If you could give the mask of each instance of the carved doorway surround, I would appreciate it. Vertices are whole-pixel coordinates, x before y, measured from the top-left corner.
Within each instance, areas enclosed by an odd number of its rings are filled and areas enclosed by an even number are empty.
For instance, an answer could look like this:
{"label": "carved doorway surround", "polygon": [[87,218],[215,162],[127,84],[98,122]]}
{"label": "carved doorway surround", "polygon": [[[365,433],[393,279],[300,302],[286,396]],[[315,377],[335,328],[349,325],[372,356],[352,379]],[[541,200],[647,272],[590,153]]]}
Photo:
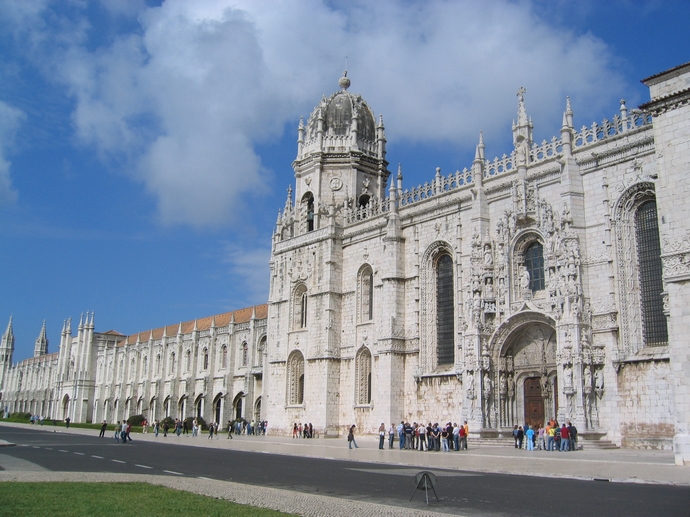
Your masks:
{"label": "carved doorway surround", "polygon": [[557,353],[555,321],[543,313],[533,310],[526,310],[516,314],[500,326],[491,338],[490,347],[492,357],[491,374],[498,387],[498,392],[492,401],[496,406],[493,410],[499,417],[495,427],[511,429],[513,425],[527,423],[531,426],[544,425],[545,421],[555,417],[557,409]]}

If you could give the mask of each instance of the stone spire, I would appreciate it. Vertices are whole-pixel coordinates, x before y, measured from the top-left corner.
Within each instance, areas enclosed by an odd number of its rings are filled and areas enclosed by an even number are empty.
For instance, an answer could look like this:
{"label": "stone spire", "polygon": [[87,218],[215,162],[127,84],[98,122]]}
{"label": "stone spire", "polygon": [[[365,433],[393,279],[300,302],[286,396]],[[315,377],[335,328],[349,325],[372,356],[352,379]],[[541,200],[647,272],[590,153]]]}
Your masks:
{"label": "stone spire", "polygon": [[11,315],[10,317],[6,332],[4,333],[0,342],[0,389],[3,388],[6,376],[11,366],[15,339],[13,332],[12,321]]}
{"label": "stone spire", "polygon": [[34,357],[39,357],[48,353],[48,341],[46,331],[46,322],[44,319],[43,323],[42,328],[38,337],[35,342]]}
{"label": "stone spire", "polygon": [[513,141],[515,149],[515,159],[519,175],[524,175],[530,160],[529,153],[533,143],[532,136],[533,125],[531,118],[528,117],[525,106],[524,97],[526,91],[523,86],[517,91],[518,101],[518,115],[517,122],[513,121],[512,129],[513,135]]}
{"label": "stone spire", "polygon": [[5,334],[4,333],[0,342],[0,349],[14,351],[14,347],[15,337],[13,333],[13,326],[12,321],[13,319],[11,315],[9,321]]}

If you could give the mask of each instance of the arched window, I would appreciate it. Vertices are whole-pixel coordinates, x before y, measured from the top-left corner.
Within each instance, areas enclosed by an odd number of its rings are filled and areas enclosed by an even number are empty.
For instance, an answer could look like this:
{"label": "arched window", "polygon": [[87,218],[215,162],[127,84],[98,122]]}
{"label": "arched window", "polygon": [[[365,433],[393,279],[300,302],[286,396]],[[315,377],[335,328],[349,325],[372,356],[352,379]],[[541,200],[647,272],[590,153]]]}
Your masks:
{"label": "arched window", "polygon": [[438,258],[436,265],[436,311],[437,319],[436,323],[437,333],[437,365],[453,364],[454,360],[454,309],[453,264],[452,258],[449,254],[445,253]]}
{"label": "arched window", "polygon": [[241,365],[246,367],[248,363],[248,346],[246,342],[243,342],[241,346]]}
{"label": "arched window", "polygon": [[306,192],[302,199],[302,206],[305,211],[306,219],[306,231],[310,232],[314,230],[314,195],[310,192]]}
{"label": "arched window", "polygon": [[362,322],[371,321],[373,318],[373,272],[370,266],[365,266],[360,273],[358,290],[359,292],[359,320]]}
{"label": "arched window", "polygon": [[536,240],[527,247],[524,258],[525,262],[524,264],[526,269],[529,274],[529,288],[533,293],[544,289],[544,271],[543,248],[542,244]]}
{"label": "arched window", "polygon": [[648,346],[664,345],[668,343],[667,321],[663,309],[662,293],[664,289],[662,275],[661,249],[660,244],[656,202],[652,199],[640,205],[635,215],[635,226],[637,245],[638,273],[640,288],[640,302],[642,317],[642,329],[644,343]]}
{"label": "arched window", "polygon": [[169,373],[172,377],[175,373],[176,363],[176,356],[174,351],[170,355],[170,371]]}
{"label": "arched window", "polygon": [[356,378],[356,405],[370,405],[372,397],[372,357],[370,352],[366,347],[362,347],[357,354],[355,361],[355,366],[356,370],[355,374]]}
{"label": "arched window", "polygon": [[293,302],[294,318],[294,328],[299,329],[306,328],[307,324],[307,306],[308,298],[306,286],[302,284],[295,289]]}
{"label": "arched window", "polygon": [[287,379],[288,383],[287,390],[287,405],[300,405],[304,403],[304,358],[300,351],[294,351],[288,359],[287,366]]}
{"label": "arched window", "polygon": [[227,368],[227,364],[228,356],[227,351],[228,353],[228,349],[227,345],[223,345],[221,351],[221,366],[223,369]]}
{"label": "arched window", "polygon": [[366,207],[368,204],[370,200],[370,196],[367,194],[363,194],[359,197],[358,202],[358,206],[361,207]]}
{"label": "arched window", "polygon": [[208,369],[209,363],[209,358],[208,349],[205,348],[203,351],[203,369],[206,370]]}
{"label": "arched window", "polygon": [[621,356],[633,355],[645,346],[656,346],[668,344],[668,334],[666,317],[663,310],[663,283],[659,233],[654,185],[651,181],[631,185],[621,196],[614,207],[613,227],[615,231],[616,244],[619,311]]}
{"label": "arched window", "polygon": [[257,366],[262,367],[263,365],[263,356],[265,352],[266,348],[267,339],[264,335],[259,342],[257,353],[256,361],[255,362]]}

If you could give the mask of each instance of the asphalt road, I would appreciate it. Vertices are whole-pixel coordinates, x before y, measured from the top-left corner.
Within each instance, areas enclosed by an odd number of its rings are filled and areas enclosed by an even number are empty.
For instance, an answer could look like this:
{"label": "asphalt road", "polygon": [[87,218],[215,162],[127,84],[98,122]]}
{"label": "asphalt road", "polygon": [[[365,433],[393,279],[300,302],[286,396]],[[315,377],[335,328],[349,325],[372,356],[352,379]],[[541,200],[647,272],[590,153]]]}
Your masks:
{"label": "asphalt road", "polygon": [[52,471],[105,472],[166,475],[198,478],[200,484],[207,478],[277,488],[342,498],[474,516],[529,515],[539,517],[596,516],[619,516],[632,517],[673,516],[690,517],[690,487],[646,484],[616,483],[527,476],[516,476],[436,469],[432,470],[438,478],[436,489],[440,503],[430,494],[431,505],[426,505],[424,491],[416,491],[413,501],[409,502],[414,490],[414,474],[423,469],[418,468],[246,452],[212,448],[194,447],[135,441],[127,444],[118,444],[110,437],[102,438],[42,431],[0,427],[0,439],[15,443],[16,447],[0,447],[0,464],[26,465],[22,460]]}

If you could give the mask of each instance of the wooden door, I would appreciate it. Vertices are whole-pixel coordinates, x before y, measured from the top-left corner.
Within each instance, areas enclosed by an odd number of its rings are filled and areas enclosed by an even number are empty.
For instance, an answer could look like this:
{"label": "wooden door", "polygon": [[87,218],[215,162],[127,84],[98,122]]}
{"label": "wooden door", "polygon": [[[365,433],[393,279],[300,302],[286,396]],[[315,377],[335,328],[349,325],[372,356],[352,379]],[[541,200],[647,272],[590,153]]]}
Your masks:
{"label": "wooden door", "polygon": [[539,425],[544,426],[544,402],[541,391],[540,381],[539,377],[525,378],[524,389],[524,415],[525,423],[536,429]]}

